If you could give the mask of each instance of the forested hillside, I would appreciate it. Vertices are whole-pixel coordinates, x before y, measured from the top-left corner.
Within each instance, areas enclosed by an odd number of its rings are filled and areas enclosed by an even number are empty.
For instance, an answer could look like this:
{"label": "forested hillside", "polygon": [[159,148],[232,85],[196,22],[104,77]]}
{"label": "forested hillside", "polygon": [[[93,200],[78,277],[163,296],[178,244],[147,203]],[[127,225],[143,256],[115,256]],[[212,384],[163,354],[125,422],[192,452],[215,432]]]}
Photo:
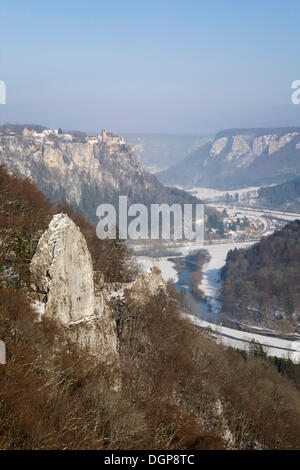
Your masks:
{"label": "forested hillside", "polygon": [[[36,249],[37,240],[48,224],[49,219],[61,209],[48,202],[32,183],[7,173],[3,167],[0,172],[0,236],[1,276],[0,299],[0,338],[5,342],[7,350],[7,363],[0,366],[0,449],[224,449],[269,449],[300,448],[300,369],[288,361],[272,362],[254,347],[252,354],[247,355],[219,346],[204,332],[182,319],[180,312],[180,299],[172,287],[139,303],[133,296],[125,295],[122,303],[111,298],[111,308],[115,315],[121,373],[121,386],[113,387],[110,380],[111,368],[102,359],[102,351],[95,355],[70,338],[68,328],[44,315],[40,317],[33,307],[28,265]],[[135,277],[129,257],[122,244],[97,240],[93,226],[70,208],[64,207],[85,236],[96,269],[105,273],[106,284],[113,286],[113,281],[123,284]],[[112,264],[119,257],[117,266]]]}
{"label": "forested hillside", "polygon": [[300,211],[300,176],[290,181],[277,185],[261,188],[258,193],[259,202],[279,209],[295,211]]}
{"label": "forested hillside", "polygon": [[222,290],[223,312],[231,317],[242,319],[250,319],[258,323],[292,331],[295,330],[299,331],[300,313],[300,221],[297,220],[286,225],[283,229],[276,232],[248,249],[235,250],[228,253],[226,264],[222,270],[221,276],[224,282]]}

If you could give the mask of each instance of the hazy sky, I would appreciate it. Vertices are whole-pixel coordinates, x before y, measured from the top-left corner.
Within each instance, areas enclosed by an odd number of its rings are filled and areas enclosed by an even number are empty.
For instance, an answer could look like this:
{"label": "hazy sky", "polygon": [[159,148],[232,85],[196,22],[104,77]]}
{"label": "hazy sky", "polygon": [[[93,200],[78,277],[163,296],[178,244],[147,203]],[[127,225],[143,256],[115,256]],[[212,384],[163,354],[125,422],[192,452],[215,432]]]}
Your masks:
{"label": "hazy sky", "polygon": [[291,82],[300,78],[300,0],[181,0],[60,1],[0,0],[0,79],[7,83],[7,105],[0,105],[0,122],[39,123],[50,127],[94,131],[103,127],[117,132],[212,133],[223,128],[300,125],[300,105],[291,104]]}

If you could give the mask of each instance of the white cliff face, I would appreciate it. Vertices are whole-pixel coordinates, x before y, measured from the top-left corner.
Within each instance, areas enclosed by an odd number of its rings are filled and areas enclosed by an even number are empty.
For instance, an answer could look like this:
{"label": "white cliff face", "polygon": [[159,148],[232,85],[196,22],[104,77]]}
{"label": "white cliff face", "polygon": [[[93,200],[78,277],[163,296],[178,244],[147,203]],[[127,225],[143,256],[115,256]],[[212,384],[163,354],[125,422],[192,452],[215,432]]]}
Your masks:
{"label": "white cliff face", "polygon": [[52,219],[47,230],[40,239],[34,256],[31,263],[32,281],[46,301],[45,314],[58,317],[62,323],[67,324],[95,315],[95,302],[92,260],[85,240],[79,229],[66,214],[57,214]]}
{"label": "white cliff face", "polygon": [[[106,191],[125,191],[129,188],[140,190],[147,190],[151,182],[143,170],[135,153],[134,146],[127,144],[120,136],[113,137],[104,142],[96,138],[90,138],[83,142],[67,134],[58,134],[52,131],[45,131],[41,133],[32,132],[25,129],[21,135],[0,131],[0,163],[4,163],[10,171],[18,173],[33,180],[46,195],[58,200],[63,199],[70,203],[79,206],[87,206],[85,199],[98,198],[95,202],[96,206],[101,202],[101,194]],[[95,216],[95,211],[87,216]]]}
{"label": "white cliff face", "polygon": [[268,149],[271,137],[273,137],[269,135],[265,135],[267,136],[262,136],[258,137],[253,140],[252,149],[255,156],[259,156]]}
{"label": "white cliff face", "polygon": [[[246,167],[250,165],[256,157],[260,156],[264,153],[271,155],[287,145],[295,137],[299,135],[299,133],[288,133],[280,137],[275,134],[266,135],[256,138],[251,135],[238,135],[233,137],[232,147],[226,158],[227,161],[231,161],[235,158],[237,167]],[[213,149],[210,150],[211,156],[214,156]]]}
{"label": "white cliff face", "polygon": [[94,223],[98,223],[97,208],[102,203],[118,204],[118,199],[120,195],[128,196],[128,204],[139,203],[149,204],[167,202],[171,204],[177,202],[191,202],[191,196],[165,187],[155,176],[148,173],[143,169],[136,154],[134,146],[129,144],[121,137],[103,131],[102,135],[97,137],[78,137],[49,130],[41,132],[37,132],[25,129],[22,134],[0,126],[0,164],[4,164],[10,172],[19,174],[32,180],[45,195],[55,203],[65,201],[74,206]]}
{"label": "white cliff face", "polygon": [[140,307],[144,305],[152,298],[160,295],[167,297],[168,295],[167,286],[165,281],[162,276],[160,269],[156,266],[153,266],[147,274],[142,275],[138,275],[134,281],[130,283],[122,283],[106,284],[104,288],[104,295],[107,300],[113,303],[121,301],[135,307]]}
{"label": "white cliff face", "polygon": [[160,294],[167,295],[167,288],[160,271],[157,267],[153,267],[150,273],[144,276],[138,276],[136,280],[127,284],[104,284],[104,279],[100,272],[94,273],[91,256],[85,239],[80,230],[66,214],[56,214],[52,219],[47,229],[41,236],[30,265],[31,279],[31,286],[35,298],[33,306],[41,316],[45,315],[58,321],[64,325],[72,338],[84,347],[86,347],[99,358],[117,367],[118,362],[116,326],[113,318],[110,301],[117,298],[130,300],[130,304],[138,306],[145,304],[149,298]]}
{"label": "white cliff face", "polygon": [[156,296],[160,293],[167,295],[167,289],[166,284],[162,276],[161,272],[159,268],[155,266],[153,266],[150,271],[151,272],[144,275],[138,276],[131,288],[131,295],[135,300],[137,304],[144,304],[146,297]]}
{"label": "white cliff face", "polygon": [[217,140],[212,144],[210,152],[212,157],[214,157],[219,154],[223,151],[227,144],[227,140],[229,140],[225,137],[224,137]]}
{"label": "white cliff face", "polygon": [[300,153],[300,128],[276,128],[272,129],[236,129],[219,132],[210,145],[205,145],[194,152],[182,162],[158,175],[160,180],[166,184],[179,185],[185,187],[208,187],[224,189],[231,189],[243,187],[268,185],[290,179],[300,173]]}
{"label": "white cliff face", "polygon": [[91,256],[84,238],[80,230],[66,214],[57,214],[52,219],[48,228],[41,237],[38,243],[37,248],[30,265],[31,277],[31,284],[41,305],[43,305],[43,314],[56,319],[68,328],[73,338],[79,341],[82,346],[88,347],[95,353],[99,354],[106,360],[117,359],[117,341],[114,322],[112,318],[111,313],[99,288],[99,284],[104,281],[100,278],[96,286],[94,282],[94,274]]}

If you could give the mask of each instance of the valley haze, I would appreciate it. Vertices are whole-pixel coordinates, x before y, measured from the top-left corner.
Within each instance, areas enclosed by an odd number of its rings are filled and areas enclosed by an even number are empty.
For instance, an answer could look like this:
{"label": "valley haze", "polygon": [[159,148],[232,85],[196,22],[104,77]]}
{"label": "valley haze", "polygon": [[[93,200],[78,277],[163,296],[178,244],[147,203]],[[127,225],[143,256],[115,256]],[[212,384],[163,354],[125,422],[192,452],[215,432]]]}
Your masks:
{"label": "valley haze", "polygon": [[97,451],[98,462],[110,465],[200,464],[205,450],[211,456],[235,455],[263,457],[263,450],[300,450],[300,72],[299,0],[218,0],[204,1],[73,0],[42,2],[35,0],[1,0],[0,7],[0,457],[17,455],[12,450]]}

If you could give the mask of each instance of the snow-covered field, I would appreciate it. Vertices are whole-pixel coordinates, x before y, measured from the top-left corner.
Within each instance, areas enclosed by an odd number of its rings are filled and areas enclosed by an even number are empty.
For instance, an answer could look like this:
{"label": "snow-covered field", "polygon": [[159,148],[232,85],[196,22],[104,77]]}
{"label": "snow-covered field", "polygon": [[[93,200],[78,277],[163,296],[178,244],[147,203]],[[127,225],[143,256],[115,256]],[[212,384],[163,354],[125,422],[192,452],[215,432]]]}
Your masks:
{"label": "snow-covered field", "polygon": [[201,327],[210,329],[218,342],[224,345],[248,351],[250,346],[251,341],[255,341],[261,344],[267,355],[290,359],[295,363],[300,363],[300,341],[291,341],[279,338],[250,333],[225,327],[207,322],[192,315],[185,315],[192,323]]}
{"label": "snow-covered field", "polygon": [[239,189],[226,191],[213,189],[209,188],[195,187],[196,188],[184,189],[188,192],[194,196],[202,200],[211,201],[225,200],[226,194],[228,194],[234,198],[237,193],[239,195],[239,199],[248,198],[253,198],[257,197],[258,191],[261,187],[250,187]]}
{"label": "snow-covered field", "polygon": [[165,281],[171,280],[177,283],[178,277],[177,271],[174,269],[175,263],[170,261],[166,258],[154,258],[139,256],[137,256],[137,261],[140,266],[145,273],[149,272],[152,266],[157,266],[161,270],[162,276]]}
{"label": "snow-covered field", "polygon": [[[219,311],[219,303],[217,300],[217,292],[220,286],[220,270],[225,263],[227,254],[231,249],[238,248],[244,248],[249,246],[255,242],[236,242],[234,243],[228,243],[199,246],[198,249],[204,249],[208,251],[211,259],[205,264],[203,271],[203,278],[199,287],[209,299],[214,311]],[[152,266],[156,266],[161,270],[164,281],[172,280],[176,283],[178,280],[178,274],[174,267],[176,264],[165,257],[159,258],[154,258],[142,256],[137,256],[136,258],[138,263],[141,267],[143,272],[149,272]],[[185,256],[190,253],[190,248],[187,247],[186,250],[180,249],[179,254]]]}
{"label": "snow-covered field", "polygon": [[[270,356],[275,356],[283,358],[289,358],[296,363],[300,363],[300,341],[291,341],[279,338],[232,329],[216,324],[205,321],[195,316],[185,314],[193,324],[210,329],[218,342],[222,343],[223,345],[241,349],[248,351],[250,346],[250,342],[254,340],[262,345],[266,353]],[[220,269],[225,263],[228,251],[235,248],[246,248],[255,242],[243,242],[241,243],[228,243],[211,245],[207,245],[203,248],[207,249],[211,257],[210,261],[205,265],[203,278],[200,287],[207,297],[212,308],[212,313],[219,311],[220,305],[217,299],[218,291],[220,284]],[[149,272],[152,266],[156,266],[161,270],[163,278],[167,281],[171,278],[175,283],[178,279],[178,275],[173,262],[166,258],[154,258],[138,256],[137,260],[139,264],[144,272]]]}
{"label": "snow-covered field", "polygon": [[223,210],[226,209],[227,213],[230,214],[238,213],[242,215],[248,215],[256,217],[270,217],[276,219],[280,219],[288,221],[293,221],[300,218],[300,214],[298,213],[286,212],[267,209],[257,209],[245,207],[216,204],[214,207],[219,210]]}

